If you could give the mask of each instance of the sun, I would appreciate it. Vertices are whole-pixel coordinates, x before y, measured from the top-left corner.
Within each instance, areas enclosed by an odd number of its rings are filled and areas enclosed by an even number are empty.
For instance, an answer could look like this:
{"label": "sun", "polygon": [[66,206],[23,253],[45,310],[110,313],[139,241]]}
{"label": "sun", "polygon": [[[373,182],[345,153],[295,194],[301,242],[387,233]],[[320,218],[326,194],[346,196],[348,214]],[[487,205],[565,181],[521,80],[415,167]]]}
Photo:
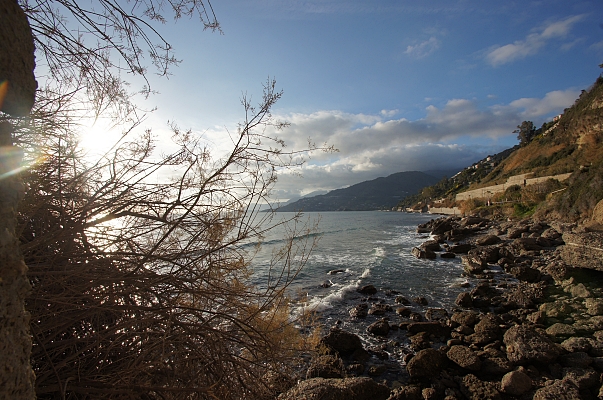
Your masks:
{"label": "sun", "polygon": [[120,130],[108,121],[103,119],[91,119],[81,125],[79,132],[79,147],[83,150],[85,158],[96,159],[103,156],[112,149],[113,146],[119,141],[122,136]]}

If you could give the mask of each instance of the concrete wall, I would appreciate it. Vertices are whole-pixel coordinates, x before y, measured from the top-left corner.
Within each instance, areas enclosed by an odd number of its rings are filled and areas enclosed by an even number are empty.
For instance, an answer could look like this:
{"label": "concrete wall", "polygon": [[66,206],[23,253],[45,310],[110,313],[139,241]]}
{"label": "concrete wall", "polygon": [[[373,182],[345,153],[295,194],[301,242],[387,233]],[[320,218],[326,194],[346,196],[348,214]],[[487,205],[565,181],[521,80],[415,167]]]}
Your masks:
{"label": "concrete wall", "polygon": [[451,215],[460,216],[462,215],[461,210],[457,207],[430,207],[428,212],[431,214],[436,214]]}
{"label": "concrete wall", "polygon": [[498,185],[495,185],[468,191],[457,194],[455,199],[458,201],[464,201],[473,198],[486,199],[495,194],[504,192],[508,188],[514,185],[527,186],[539,183],[545,182],[550,179],[554,179],[561,181],[567,180],[572,173],[568,173],[551,176],[532,178],[528,178],[533,174],[522,174],[509,177],[506,183]]}

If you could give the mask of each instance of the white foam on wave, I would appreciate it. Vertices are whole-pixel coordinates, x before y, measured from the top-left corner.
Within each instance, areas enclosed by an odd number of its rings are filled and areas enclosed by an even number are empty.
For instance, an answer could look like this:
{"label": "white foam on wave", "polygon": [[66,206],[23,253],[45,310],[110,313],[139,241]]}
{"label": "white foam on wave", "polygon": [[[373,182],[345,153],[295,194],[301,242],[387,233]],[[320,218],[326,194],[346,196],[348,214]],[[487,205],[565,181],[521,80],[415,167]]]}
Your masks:
{"label": "white foam on wave", "polygon": [[374,248],[375,253],[375,257],[382,258],[384,257],[386,253],[384,248],[382,247],[376,247],[378,248]]}
{"label": "white foam on wave", "polygon": [[365,278],[369,276],[370,276],[371,270],[370,268],[366,268],[361,275],[360,278]]}
{"label": "white foam on wave", "polygon": [[[359,286],[360,280],[351,283],[340,287],[340,288],[324,297],[313,297],[308,301],[300,305],[296,311],[299,314],[306,312],[320,312],[334,307],[334,303],[341,302],[347,293],[355,291]],[[333,286],[339,286],[338,284]]]}

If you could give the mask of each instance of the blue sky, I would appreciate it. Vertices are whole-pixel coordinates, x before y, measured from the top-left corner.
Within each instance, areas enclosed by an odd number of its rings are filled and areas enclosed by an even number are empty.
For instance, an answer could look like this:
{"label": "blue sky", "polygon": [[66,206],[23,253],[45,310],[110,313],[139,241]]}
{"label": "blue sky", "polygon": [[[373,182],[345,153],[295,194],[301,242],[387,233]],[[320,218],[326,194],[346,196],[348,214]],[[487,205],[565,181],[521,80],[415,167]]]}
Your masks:
{"label": "blue sky", "polygon": [[528,119],[538,126],[571,105],[582,90],[591,85],[602,71],[597,65],[603,62],[603,1],[455,1],[318,0],[302,1],[266,0],[215,0],[212,4],[224,34],[204,31],[197,20],[170,21],[159,27],[182,61],[169,79],[152,79],[154,89],[160,92],[142,105],[159,107],[147,121],[157,131],[170,119],[218,141],[227,129],[233,131],[244,115],[240,102],[242,91],[259,98],[263,81],[273,76],[284,93],[273,113],[292,125],[280,135],[291,147],[304,146],[309,136],[318,143],[331,143],[341,151],[328,155],[318,154],[307,163],[300,178],[284,173],[278,179],[276,195],[283,199],[317,190],[333,189],[401,171],[459,168],[516,144],[515,126]]}

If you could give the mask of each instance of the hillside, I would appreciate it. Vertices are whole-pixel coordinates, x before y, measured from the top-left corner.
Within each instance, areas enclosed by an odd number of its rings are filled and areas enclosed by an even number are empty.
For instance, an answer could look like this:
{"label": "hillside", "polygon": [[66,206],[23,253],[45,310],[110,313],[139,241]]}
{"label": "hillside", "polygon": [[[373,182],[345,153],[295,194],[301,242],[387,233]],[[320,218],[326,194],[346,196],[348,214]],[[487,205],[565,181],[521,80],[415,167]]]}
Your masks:
{"label": "hillside", "polygon": [[516,210],[528,211],[542,217],[574,221],[578,221],[589,217],[596,203],[603,198],[603,78],[599,77],[591,87],[583,91],[578,99],[557,120],[546,123],[539,129],[534,129],[530,138],[519,145],[495,156],[491,156],[467,168],[449,180],[440,181],[437,185],[423,189],[420,196],[404,199],[400,205],[414,202],[445,197],[451,202],[455,194],[468,190],[503,184],[510,177],[521,174],[530,174],[533,178],[570,173],[571,177],[562,183],[550,183],[533,188],[511,187],[499,199],[513,202]]}
{"label": "hillside", "polygon": [[387,209],[391,209],[404,197],[416,193],[426,186],[435,184],[439,178],[417,171],[410,171],[397,173],[372,180],[359,183],[346,188],[334,190],[326,194],[322,195],[304,198],[282,207],[277,210],[283,212],[288,211],[357,211]]}

